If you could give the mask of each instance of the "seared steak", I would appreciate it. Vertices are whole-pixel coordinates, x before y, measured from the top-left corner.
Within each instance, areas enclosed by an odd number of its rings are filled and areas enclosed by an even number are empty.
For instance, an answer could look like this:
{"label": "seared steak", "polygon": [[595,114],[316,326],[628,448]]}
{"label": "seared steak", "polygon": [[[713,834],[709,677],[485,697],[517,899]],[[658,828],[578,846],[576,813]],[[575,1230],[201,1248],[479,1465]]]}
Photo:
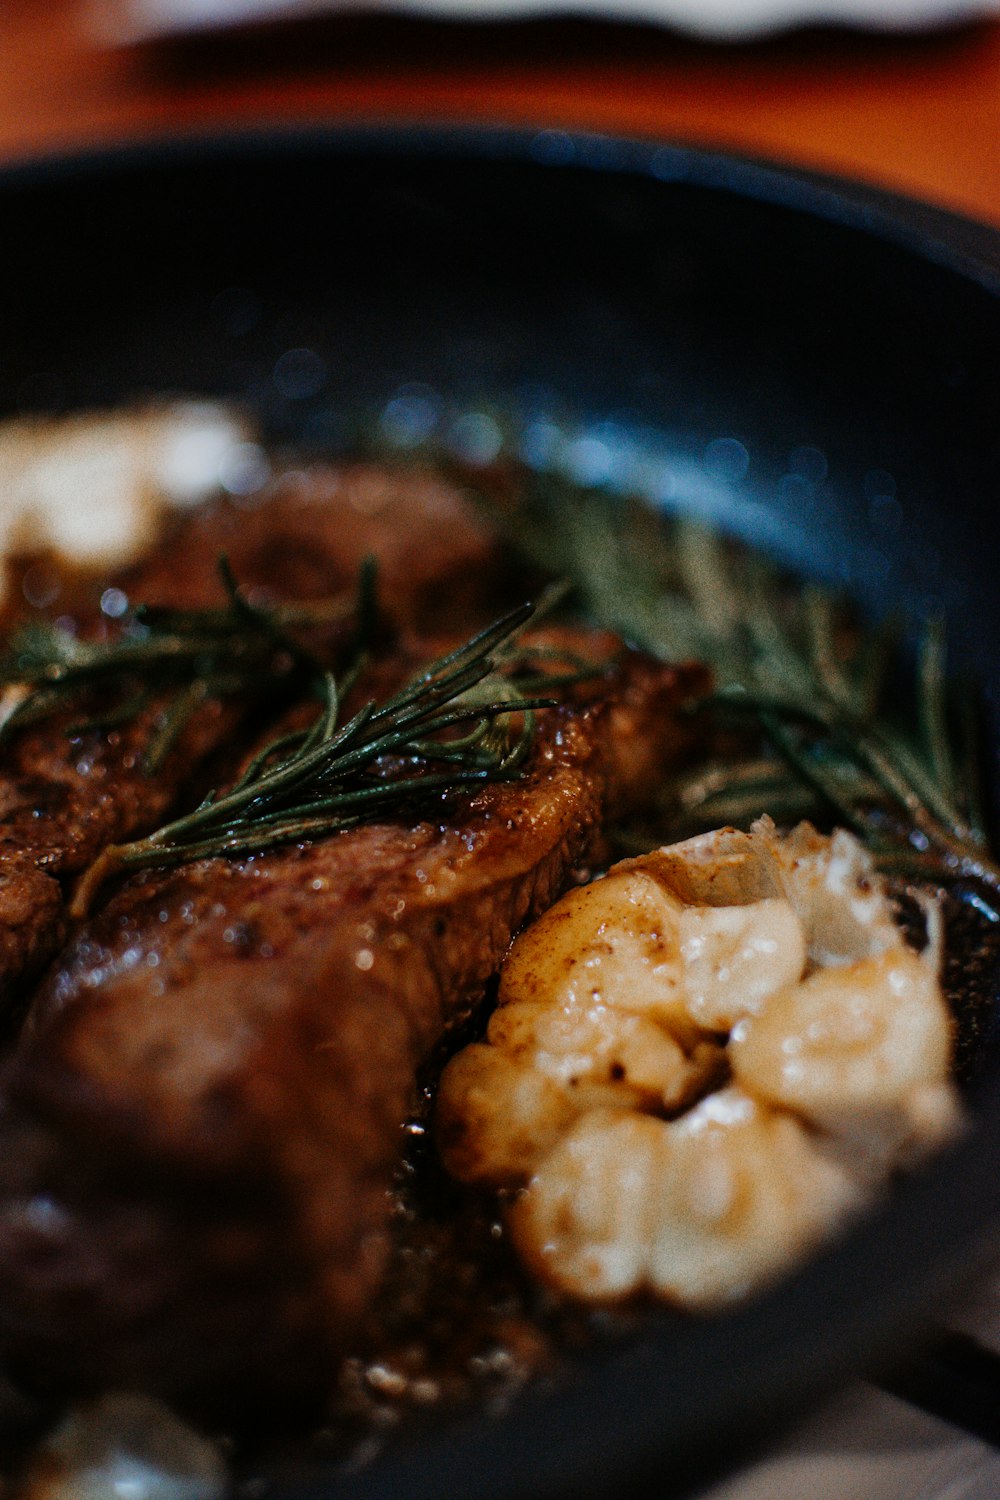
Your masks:
{"label": "seared steak", "polygon": [[140,1387],[201,1405],[294,1393],[315,1384],[355,1330],[378,1285],[387,1252],[388,1184],[418,1067],[452,1016],[497,968],[515,931],[554,899],[576,868],[596,855],[606,809],[641,800],[678,745],[676,703],[703,682],[698,669],[672,670],[629,654],[586,698],[544,714],[525,776],[440,800],[419,821],[370,824],[315,844],[230,863],[219,859],[130,879],[65,951],[35,1001],[29,1028],[5,1070],[0,1102],[0,1342],[13,1372],[40,1389]]}
{"label": "seared steak", "polygon": [[237,578],[256,602],[319,599],[353,584],[363,557],[378,558],[382,606],[397,624],[430,631],[460,630],[501,612],[511,581],[499,555],[495,529],[463,492],[436,472],[413,466],[394,470],[383,465],[352,463],[334,467],[320,464],[287,473],[252,503],[221,500],[177,522],[175,533],[183,548],[201,559],[200,569],[178,568],[170,536],[152,559],[143,562],[139,579],[124,585],[138,600],[194,608],[218,598],[212,567],[219,554],[227,554]]}
{"label": "seared steak", "polygon": [[[419,473],[393,477],[381,469],[355,465],[338,470],[321,468],[287,477],[248,511],[225,499],[179,518],[154,555],[115,581],[133,601],[196,609],[220,603],[215,559],[226,552],[243,589],[255,602],[300,601],[351,593],[366,555],[378,559],[386,614],[396,626],[419,625],[436,599],[435,627],[466,624],[483,574],[499,577],[495,540],[469,503],[443,480]],[[75,704],[59,719],[20,733],[0,757],[0,999],[9,998],[55,953],[65,933],[61,883],[87,866],[107,843],[119,842],[155,828],[197,783],[199,769],[227,743],[253,706],[253,694],[241,701],[209,702],[198,709],[176,747],[153,775],[145,769],[143,753],[160,727],[164,703],[154,703],[138,719],[111,731],[67,732],[87,716],[86,705]],[[96,586],[77,586],[76,597],[57,599],[56,608],[75,607],[84,630],[93,630],[99,613]],[[335,651],[336,630],[319,644],[325,653]]]}

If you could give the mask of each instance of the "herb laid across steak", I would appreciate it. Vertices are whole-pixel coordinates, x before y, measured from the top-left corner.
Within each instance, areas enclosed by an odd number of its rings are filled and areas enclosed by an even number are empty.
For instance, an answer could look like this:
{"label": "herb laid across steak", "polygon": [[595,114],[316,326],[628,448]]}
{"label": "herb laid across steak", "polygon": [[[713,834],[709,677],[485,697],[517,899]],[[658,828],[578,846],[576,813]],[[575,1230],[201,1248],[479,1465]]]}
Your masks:
{"label": "herb laid across steak", "polygon": [[255,1396],[295,1393],[319,1380],[362,1319],[381,1278],[387,1250],[388,1187],[418,1067],[448,1022],[499,966],[513,934],[597,854],[607,812],[643,800],[680,744],[676,704],[704,683],[699,669],[672,670],[626,652],[620,666],[543,715],[524,777],[445,797],[421,821],[372,823],[320,842],[230,863],[219,859],[132,878],[65,951],[34,1003],[28,1030],[4,1073],[0,1105],[0,1345],[14,1372],[36,1388],[72,1390],[128,1386],[161,1392],[183,1402],[243,1404]]}
{"label": "herb laid across steak", "polygon": [[[485,592],[481,579],[500,575],[496,541],[470,503],[440,477],[418,472],[394,476],[372,465],[295,471],[249,507],[224,499],[177,519],[155,553],[114,581],[123,600],[192,610],[218,607],[221,598],[215,560],[225,554],[245,596],[258,606],[351,595],[366,556],[378,560],[386,616],[397,627],[421,626],[432,612],[436,629],[465,625],[472,616],[474,594]],[[205,791],[203,772],[253,712],[259,716],[270,708],[250,682],[247,692],[220,701],[212,697],[197,707],[168,755],[151,772],[144,754],[161,731],[169,697],[160,692],[138,715],[107,729],[82,727],[106,707],[98,693],[67,706],[52,718],[16,733],[0,751],[0,1002],[11,999],[54,954],[65,935],[64,889],[106,847],[156,828],[175,807]],[[101,620],[99,602],[104,583],[68,582],[51,608],[76,618],[85,637],[114,632],[114,624]],[[323,658],[336,653],[336,629],[315,643]]]}

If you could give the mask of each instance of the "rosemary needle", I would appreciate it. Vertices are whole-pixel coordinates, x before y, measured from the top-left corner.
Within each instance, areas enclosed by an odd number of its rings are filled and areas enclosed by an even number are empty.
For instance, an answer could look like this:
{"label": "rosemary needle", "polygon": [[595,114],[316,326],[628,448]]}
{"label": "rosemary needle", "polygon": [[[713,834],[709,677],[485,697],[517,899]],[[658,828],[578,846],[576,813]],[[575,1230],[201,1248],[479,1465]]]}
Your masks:
{"label": "rosemary needle", "polygon": [[279,686],[297,687],[322,678],[320,665],[292,633],[296,627],[344,621],[355,611],[359,624],[355,655],[363,649],[362,635],[371,625],[372,568],[363,567],[357,594],[305,604],[260,608],[250,603],[241,593],[224,556],[217,563],[226,603],[216,609],[188,610],[139,606],[126,617],[121,631],[108,641],[83,641],[62,627],[46,621],[32,622],[15,633],[0,663],[0,745],[23,728],[49,720],[86,701],[93,708],[89,717],[68,726],[68,734],[111,728],[158,704],[160,722],[145,751],[146,770],[155,771],[176,742],[195,709],[208,698],[269,693]]}
{"label": "rosemary needle", "polygon": [[529,696],[503,671],[513,669],[514,639],[535,610],[526,603],[431,664],[382,705],[370,701],[341,725],[342,688],[330,673],[324,679],[324,702],[314,723],[307,729],[276,737],[260,750],[228,793],[208,795],[199,807],[138,841],[107,847],[79,882],[71,907],[73,917],[84,917],[104,883],[114,875],[149,867],[167,867],[201,858],[259,853],[280,844],[325,837],[370,818],[390,816],[420,800],[465,786],[513,777],[523,765],[533,740],[535,710],[555,706],[554,698]]}
{"label": "rosemary needle", "polygon": [[[956,702],[947,674],[944,623],[933,618],[921,633],[914,674],[914,723],[900,722],[889,707],[888,684],[901,665],[898,621],[846,629],[843,611],[823,589],[794,587],[764,555],[725,540],[712,529],[684,517],[661,517],[652,507],[543,473],[525,476],[524,494],[505,513],[510,539],[531,562],[569,576],[580,604],[597,620],[666,659],[698,658],[714,670],[716,690],[691,708],[752,730],[713,763],[709,788],[702,767],[664,792],[664,806],[673,809],[657,838],[676,837],[702,814],[740,810],[745,818],[784,808],[842,823],[862,838],[885,868],[926,880],[973,879],[1000,892],[1000,866],[988,848],[978,796],[977,715],[968,689]],[[773,755],[767,775],[760,770],[762,742]],[[752,787],[760,789],[760,804],[752,808]]]}

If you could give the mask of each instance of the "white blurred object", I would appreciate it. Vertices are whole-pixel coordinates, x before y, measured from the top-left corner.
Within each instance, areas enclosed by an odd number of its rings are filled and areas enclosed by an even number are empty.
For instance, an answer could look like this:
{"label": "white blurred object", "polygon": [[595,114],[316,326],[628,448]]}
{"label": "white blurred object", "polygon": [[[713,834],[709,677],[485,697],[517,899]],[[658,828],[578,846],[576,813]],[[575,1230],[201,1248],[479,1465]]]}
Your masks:
{"label": "white blurred object", "polygon": [[35,1457],[17,1492],[21,1500],[220,1500],[227,1487],[225,1463],[216,1447],[177,1418],[163,1403],[138,1395],[112,1394],[78,1407],[47,1439]]}
{"label": "white blurred object", "polygon": [[[134,560],[154,539],[164,509],[194,505],[217,492],[228,468],[254,435],[243,415],[220,403],[180,400],[108,412],[78,413],[63,417],[22,417],[0,422],[0,561],[9,554],[53,551],[63,561],[85,567],[120,565]],[[0,600],[6,586],[0,567]]]}
{"label": "white blurred object", "polygon": [[496,21],[562,14],[667,25],[710,39],[737,40],[798,25],[827,23],[891,31],[947,25],[1000,13],[1000,0],[89,0],[94,30],[106,44],[125,45],[167,37],[350,11],[400,12],[443,19]]}

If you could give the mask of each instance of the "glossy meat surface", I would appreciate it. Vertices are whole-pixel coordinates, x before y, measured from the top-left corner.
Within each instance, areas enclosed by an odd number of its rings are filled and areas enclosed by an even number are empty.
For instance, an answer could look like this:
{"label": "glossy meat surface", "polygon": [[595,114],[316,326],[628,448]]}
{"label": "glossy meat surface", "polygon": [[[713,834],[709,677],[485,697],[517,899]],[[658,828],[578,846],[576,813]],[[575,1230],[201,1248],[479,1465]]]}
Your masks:
{"label": "glossy meat surface", "polygon": [[0,1133],[0,1341],[16,1373],[48,1388],[137,1386],[210,1404],[310,1386],[359,1325],[380,1278],[386,1251],[387,1187],[417,1069],[450,1018],[497,968],[516,930],[549,903],[598,848],[604,813],[650,794],[650,777],[678,748],[675,704],[701,683],[701,675],[629,657],[582,701],[545,713],[526,776],[447,800],[421,822],[371,824],[314,845],[235,863],[214,861],[130,880],[64,953],[36,1000],[27,1032],[3,1079]]}
{"label": "glossy meat surface", "polygon": [[[461,627],[471,618],[476,580],[497,573],[495,540],[470,503],[456,489],[434,475],[415,473],[394,477],[375,467],[355,465],[336,469],[321,467],[285,476],[249,508],[224,499],[178,518],[150,557],[115,580],[131,601],[194,608],[218,606],[222,596],[214,561],[226,554],[246,595],[258,605],[343,596],[348,604],[365,557],[378,559],[384,610],[394,627],[419,626],[441,600],[433,616],[436,628]],[[163,702],[155,702],[137,718],[110,731],[75,731],[88,709],[77,702],[58,718],[18,734],[0,754],[0,1000],[18,991],[54,953],[65,934],[64,888],[105,847],[157,827],[187,791],[189,801],[200,773],[256,708],[251,699],[207,703],[197,710],[172,753],[153,775],[144,767],[144,752],[162,725]],[[99,600],[103,584],[68,583],[54,607],[77,617],[86,631],[101,632]],[[324,653],[335,650],[336,631],[319,645]]]}

